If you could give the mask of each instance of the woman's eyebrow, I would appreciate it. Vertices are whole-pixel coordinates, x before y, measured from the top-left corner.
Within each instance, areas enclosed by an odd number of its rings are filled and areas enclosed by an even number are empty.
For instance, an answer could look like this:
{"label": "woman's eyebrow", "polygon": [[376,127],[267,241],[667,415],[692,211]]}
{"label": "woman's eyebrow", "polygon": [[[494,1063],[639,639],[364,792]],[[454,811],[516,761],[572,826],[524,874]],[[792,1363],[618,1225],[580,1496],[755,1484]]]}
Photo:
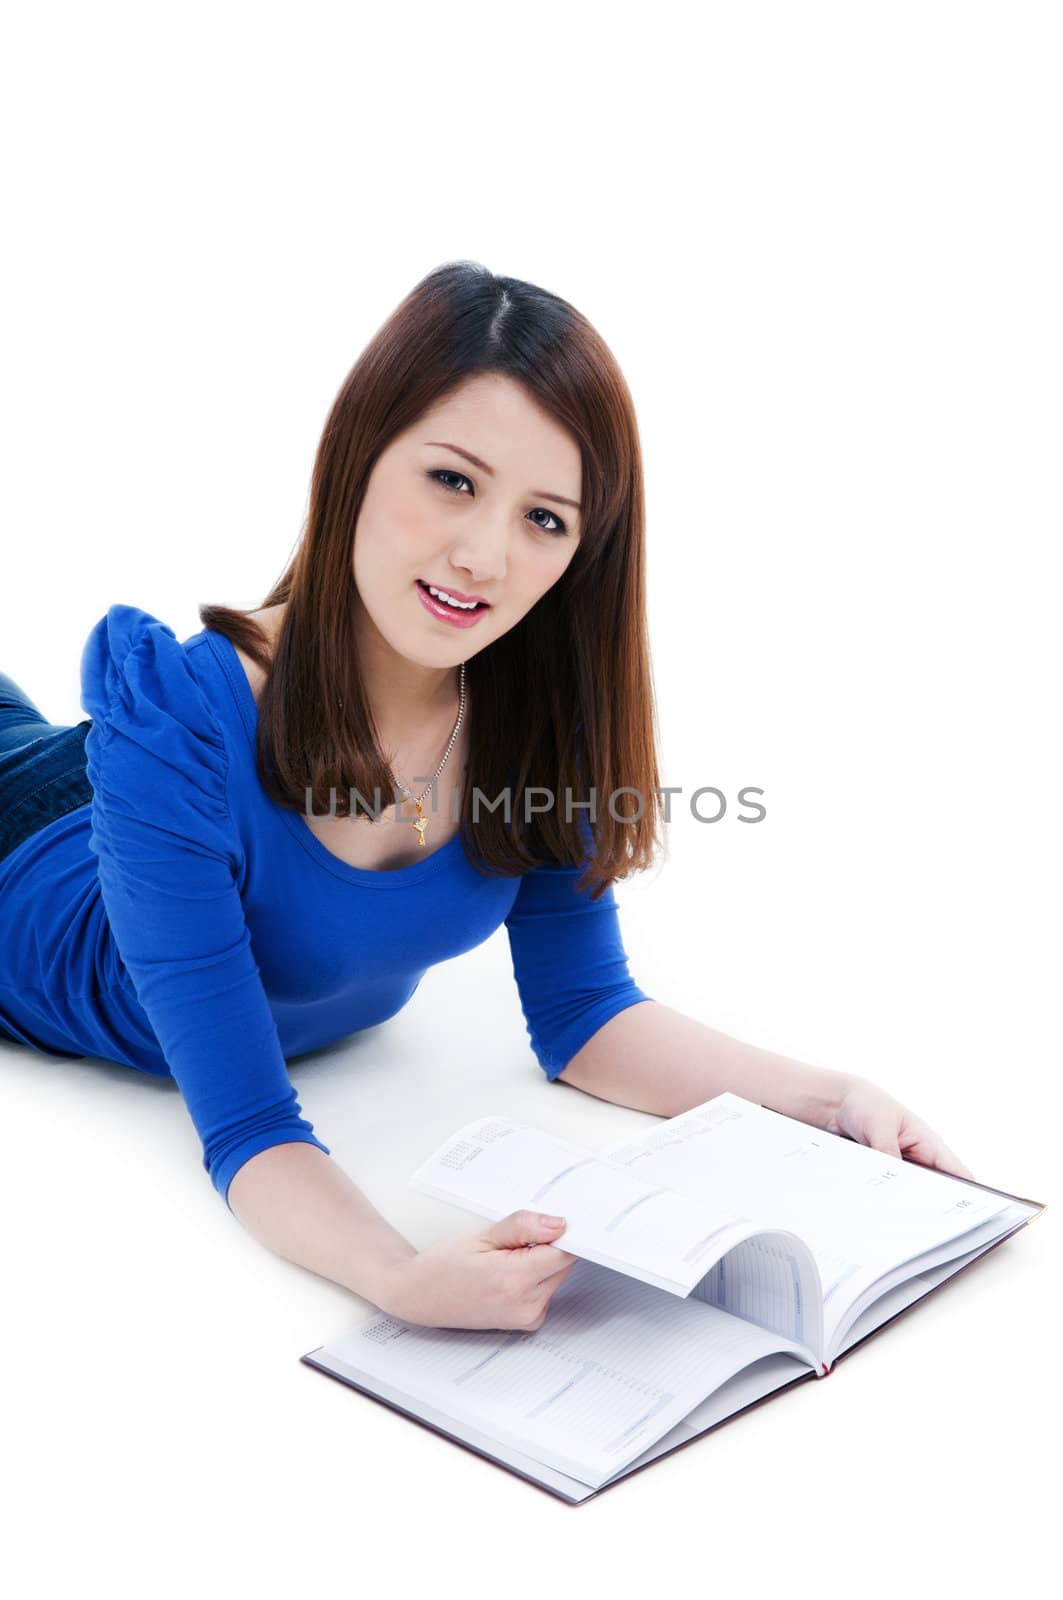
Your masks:
{"label": "woman's eyebrow", "polygon": [[[441,441],[425,441],[425,445],[433,445],[451,450],[491,476],[495,475],[494,469],[485,462],[470,452],[452,443]],[[528,493],[569,506],[579,512],[583,509],[578,503],[566,497],[547,491],[532,489]]]}

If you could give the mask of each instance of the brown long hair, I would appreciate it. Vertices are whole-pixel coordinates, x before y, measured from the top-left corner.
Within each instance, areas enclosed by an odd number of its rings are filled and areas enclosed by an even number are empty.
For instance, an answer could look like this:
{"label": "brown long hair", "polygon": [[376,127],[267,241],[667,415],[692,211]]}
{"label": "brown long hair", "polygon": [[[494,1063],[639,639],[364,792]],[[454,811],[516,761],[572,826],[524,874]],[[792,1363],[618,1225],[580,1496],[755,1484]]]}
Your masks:
{"label": "brown long hair", "polygon": [[[264,789],[279,804],[304,811],[310,790],[314,809],[347,816],[352,788],[357,815],[367,795],[397,800],[395,783],[374,737],[352,640],[354,590],[350,555],[356,522],[373,465],[392,438],[465,381],[480,373],[500,373],[516,381],[575,438],[582,457],[582,536],[566,571],[517,624],[468,660],[469,752],[461,815],[464,851],[477,870],[514,877],[543,862],[587,866],[578,883],[597,900],[611,882],[652,865],[660,820],[657,728],[645,612],[644,487],[637,423],[627,384],[603,339],[572,305],[540,287],[463,260],[442,265],[419,282],[377,332],[347,376],[332,406],[316,453],[306,525],[295,555],[262,606],[287,605],[271,661],[266,634],[246,611],[214,604],[199,607],[201,623],[241,647],[268,674],[258,707],[257,767]],[[540,785],[555,795],[550,810],[525,812],[525,791]],[[509,787],[511,815],[488,805]],[[596,790],[596,817],[576,804]],[[572,821],[565,821],[565,792],[572,794]],[[473,789],[482,794],[474,823]]]}

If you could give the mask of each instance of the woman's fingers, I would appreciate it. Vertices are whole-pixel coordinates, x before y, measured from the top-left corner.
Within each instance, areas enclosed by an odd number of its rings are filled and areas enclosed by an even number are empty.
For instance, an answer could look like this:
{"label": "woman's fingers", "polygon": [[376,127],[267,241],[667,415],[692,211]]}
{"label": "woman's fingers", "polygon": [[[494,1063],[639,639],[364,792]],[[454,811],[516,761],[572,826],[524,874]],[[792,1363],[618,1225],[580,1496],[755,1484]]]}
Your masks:
{"label": "woman's fingers", "polygon": [[541,1285],[552,1283],[565,1277],[571,1272],[579,1258],[574,1256],[568,1258],[563,1264],[554,1271],[548,1272],[542,1277],[537,1280]]}
{"label": "woman's fingers", "polygon": [[939,1151],[934,1163],[937,1168],[972,1181],[976,1181],[973,1173],[949,1147],[942,1147]]}
{"label": "woman's fingers", "polygon": [[909,1116],[902,1134],[902,1141],[905,1156],[916,1163],[975,1181],[973,1174],[960,1159],[922,1119]]}
{"label": "woman's fingers", "polygon": [[522,1258],[522,1265],[526,1265],[531,1282],[545,1283],[569,1271],[580,1258],[553,1245],[529,1245],[519,1253]]}

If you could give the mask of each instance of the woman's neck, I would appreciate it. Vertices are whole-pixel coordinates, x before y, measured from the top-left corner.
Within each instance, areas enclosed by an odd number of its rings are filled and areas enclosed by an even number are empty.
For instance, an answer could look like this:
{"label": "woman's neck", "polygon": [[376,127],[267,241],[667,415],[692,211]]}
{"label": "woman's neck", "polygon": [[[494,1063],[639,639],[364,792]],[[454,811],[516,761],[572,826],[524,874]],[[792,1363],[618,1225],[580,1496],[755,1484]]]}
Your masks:
{"label": "woman's neck", "polygon": [[447,738],[457,719],[460,703],[459,668],[447,668],[430,676],[401,673],[396,677],[390,673],[367,672],[363,665],[363,685],[375,728],[381,740],[422,742],[435,736],[446,725]]}
{"label": "woman's neck", "polygon": [[420,743],[435,736],[442,725],[447,724],[447,739],[457,718],[460,701],[460,666],[428,667],[399,655],[359,609],[360,629],[355,642],[364,691],[379,739]]}

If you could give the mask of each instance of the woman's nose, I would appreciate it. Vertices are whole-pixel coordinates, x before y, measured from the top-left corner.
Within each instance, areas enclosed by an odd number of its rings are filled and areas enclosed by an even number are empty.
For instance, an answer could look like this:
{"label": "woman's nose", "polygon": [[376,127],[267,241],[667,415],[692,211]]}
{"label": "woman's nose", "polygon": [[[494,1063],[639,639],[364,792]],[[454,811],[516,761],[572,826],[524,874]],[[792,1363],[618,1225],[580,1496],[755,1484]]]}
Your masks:
{"label": "woman's nose", "polygon": [[484,518],[478,528],[472,531],[467,530],[460,544],[453,549],[450,559],[451,568],[467,575],[467,583],[471,589],[477,584],[496,584],[504,580],[507,572],[509,531],[499,519]]}

